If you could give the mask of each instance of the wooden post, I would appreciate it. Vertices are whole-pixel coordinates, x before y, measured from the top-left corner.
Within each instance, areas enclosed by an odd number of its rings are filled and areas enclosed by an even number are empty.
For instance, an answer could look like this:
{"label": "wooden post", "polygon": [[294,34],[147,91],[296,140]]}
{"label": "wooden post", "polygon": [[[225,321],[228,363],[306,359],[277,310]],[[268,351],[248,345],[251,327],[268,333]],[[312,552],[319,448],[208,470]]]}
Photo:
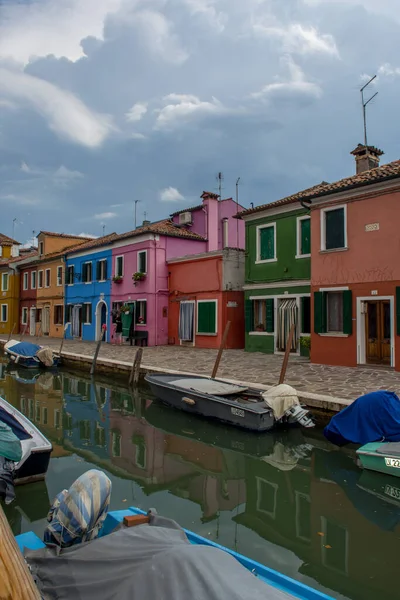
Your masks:
{"label": "wooden post", "polygon": [[1,506],[0,507],[0,600],[40,600],[41,597],[21,552],[20,551]]}
{"label": "wooden post", "polygon": [[69,324],[65,324],[64,327],[64,332],[62,340],[59,351],[59,355],[61,358],[61,354],[65,339]]}
{"label": "wooden post", "polygon": [[16,327],[16,323],[15,322],[10,333],[9,334],[7,341],[8,342],[9,342],[13,334]]}
{"label": "wooden post", "polygon": [[38,341],[40,336],[42,332],[42,323],[41,320],[39,323],[38,332],[36,337],[36,341]]}
{"label": "wooden post", "polygon": [[284,358],[282,366],[279,380],[279,384],[282,384],[284,381],[286,373],[289,357],[290,352],[294,334],[296,325],[294,324],[293,324],[290,330],[287,341]]}
{"label": "wooden post", "polygon": [[212,373],[211,378],[215,378],[217,373],[222,356],[223,351],[225,347],[231,323],[232,322],[228,321],[225,328],[221,343],[216,360],[214,366]]}
{"label": "wooden post", "polygon": [[22,340],[25,335],[27,327],[27,325],[25,325],[22,333],[20,337],[20,341],[22,341]]}
{"label": "wooden post", "polygon": [[137,385],[139,381],[140,375],[141,362],[143,353],[143,348],[139,347],[136,353],[134,361],[132,367],[129,380],[129,384],[130,386]]}
{"label": "wooden post", "polygon": [[102,343],[102,339],[101,337],[98,341],[94,356],[91,367],[90,374],[92,376],[94,375],[96,367],[96,365],[100,349],[101,343]]}

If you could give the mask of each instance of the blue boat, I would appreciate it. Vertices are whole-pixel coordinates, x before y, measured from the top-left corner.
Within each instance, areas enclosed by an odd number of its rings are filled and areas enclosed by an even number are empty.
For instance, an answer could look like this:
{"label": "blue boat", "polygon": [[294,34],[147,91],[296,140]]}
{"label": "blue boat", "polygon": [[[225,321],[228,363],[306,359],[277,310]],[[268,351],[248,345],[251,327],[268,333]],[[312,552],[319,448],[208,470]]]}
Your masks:
{"label": "blue boat", "polygon": [[61,358],[55,354],[51,349],[51,348],[27,342],[23,342],[15,340],[9,340],[4,346],[4,351],[8,358],[9,358],[10,364],[21,366],[27,368],[53,368],[58,367]]}
{"label": "blue boat", "polygon": [[[297,599],[302,600],[333,600],[333,598],[302,583],[280,573],[229,549],[204,538],[188,530],[184,530],[188,541],[193,545],[202,547],[207,546],[216,550],[221,550],[237,560],[243,567],[265,585],[265,597],[264,590],[261,585],[262,598],[281,600]],[[91,544],[102,544],[101,539],[115,531],[124,521],[125,517],[130,517],[148,514],[137,508],[132,507],[128,509],[109,512],[100,532],[98,539],[91,542]],[[32,550],[44,550],[46,547],[42,540],[32,532],[28,532],[15,537],[21,552]],[[140,574],[143,575],[145,558],[141,557]],[[184,578],[191,575],[183,568],[179,576]],[[151,558],[145,554],[148,549],[145,543],[142,556],[147,556],[151,564]],[[131,541],[129,546],[134,552],[135,544]],[[107,578],[103,577],[103,585],[107,586]],[[231,572],[231,577],[233,578],[238,574]],[[105,593],[103,598],[113,597]],[[141,549],[136,547],[136,552],[141,553]],[[208,573],[203,573],[206,582]],[[143,530],[141,526],[133,528],[139,530]],[[154,579],[158,578],[156,572],[154,572]],[[114,569],[116,560],[111,563]],[[164,550],[164,556],[170,554]],[[212,586],[214,581],[206,583]],[[96,551],[100,553],[100,545]],[[151,567],[155,571],[159,567]],[[112,536],[106,538],[111,541]],[[247,577],[247,582],[252,581]],[[254,597],[260,598],[260,594]],[[118,534],[123,533],[119,530]],[[243,575],[247,574],[244,570]]]}

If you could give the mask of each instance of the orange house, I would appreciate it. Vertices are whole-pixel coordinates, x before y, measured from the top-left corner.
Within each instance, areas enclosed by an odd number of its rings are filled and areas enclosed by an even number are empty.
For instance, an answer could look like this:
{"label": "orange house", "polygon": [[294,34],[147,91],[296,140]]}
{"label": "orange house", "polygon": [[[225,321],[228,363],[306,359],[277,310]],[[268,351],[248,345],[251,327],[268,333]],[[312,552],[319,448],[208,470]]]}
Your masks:
{"label": "orange house", "polygon": [[381,151],[376,148],[359,145],[352,153],[356,157],[357,175],[331,184],[323,184],[312,197],[307,198],[311,211],[311,276],[312,308],[314,315],[314,329],[311,340],[311,360],[315,363],[349,366],[370,364],[391,366],[400,371],[400,263],[399,259],[400,239],[400,160],[378,167]]}
{"label": "orange house", "polygon": [[244,348],[244,297],[243,292],[245,251],[236,249],[226,248],[221,250],[168,260],[170,294],[169,298],[168,327],[169,343],[191,347],[216,348],[220,346],[227,321],[231,322],[226,348]]}

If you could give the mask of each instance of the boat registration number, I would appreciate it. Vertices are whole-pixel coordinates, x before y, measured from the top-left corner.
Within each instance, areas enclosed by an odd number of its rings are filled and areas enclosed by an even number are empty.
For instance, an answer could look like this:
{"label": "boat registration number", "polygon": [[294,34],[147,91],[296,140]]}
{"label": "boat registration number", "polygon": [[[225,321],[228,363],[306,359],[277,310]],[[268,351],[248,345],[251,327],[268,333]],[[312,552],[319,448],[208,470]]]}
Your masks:
{"label": "boat registration number", "polygon": [[400,459],[390,458],[385,457],[385,465],[389,467],[400,468]]}
{"label": "boat registration number", "polygon": [[385,494],[392,497],[392,498],[399,499],[400,499],[400,489],[390,485],[386,485],[385,488]]}
{"label": "boat registration number", "polygon": [[236,416],[244,418],[245,414],[244,410],[232,407],[231,408],[231,413]]}

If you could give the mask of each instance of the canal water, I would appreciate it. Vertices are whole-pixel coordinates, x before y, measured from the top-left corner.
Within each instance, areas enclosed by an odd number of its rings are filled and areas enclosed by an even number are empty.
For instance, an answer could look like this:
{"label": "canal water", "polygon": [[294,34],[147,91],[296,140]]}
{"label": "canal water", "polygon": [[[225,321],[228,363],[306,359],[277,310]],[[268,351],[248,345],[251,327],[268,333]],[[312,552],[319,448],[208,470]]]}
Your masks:
{"label": "canal water", "polygon": [[183,526],[337,598],[356,600],[391,600],[399,597],[397,571],[400,552],[400,479],[361,471],[356,467],[354,450],[336,450],[323,438],[321,431],[293,430],[256,435],[189,416],[158,404],[146,387],[132,394],[123,385],[107,379],[92,380],[84,375],[62,371],[55,375],[7,367],[0,362],[0,394],[32,420],[53,443],[54,448],[46,481],[17,488],[17,500],[5,509],[15,535],[30,529],[42,536],[49,505],[58,492],[69,487],[76,478],[90,468],[100,468],[111,478],[113,487],[111,509],[122,509],[133,505],[143,509],[156,508],[159,513],[176,520]]}

